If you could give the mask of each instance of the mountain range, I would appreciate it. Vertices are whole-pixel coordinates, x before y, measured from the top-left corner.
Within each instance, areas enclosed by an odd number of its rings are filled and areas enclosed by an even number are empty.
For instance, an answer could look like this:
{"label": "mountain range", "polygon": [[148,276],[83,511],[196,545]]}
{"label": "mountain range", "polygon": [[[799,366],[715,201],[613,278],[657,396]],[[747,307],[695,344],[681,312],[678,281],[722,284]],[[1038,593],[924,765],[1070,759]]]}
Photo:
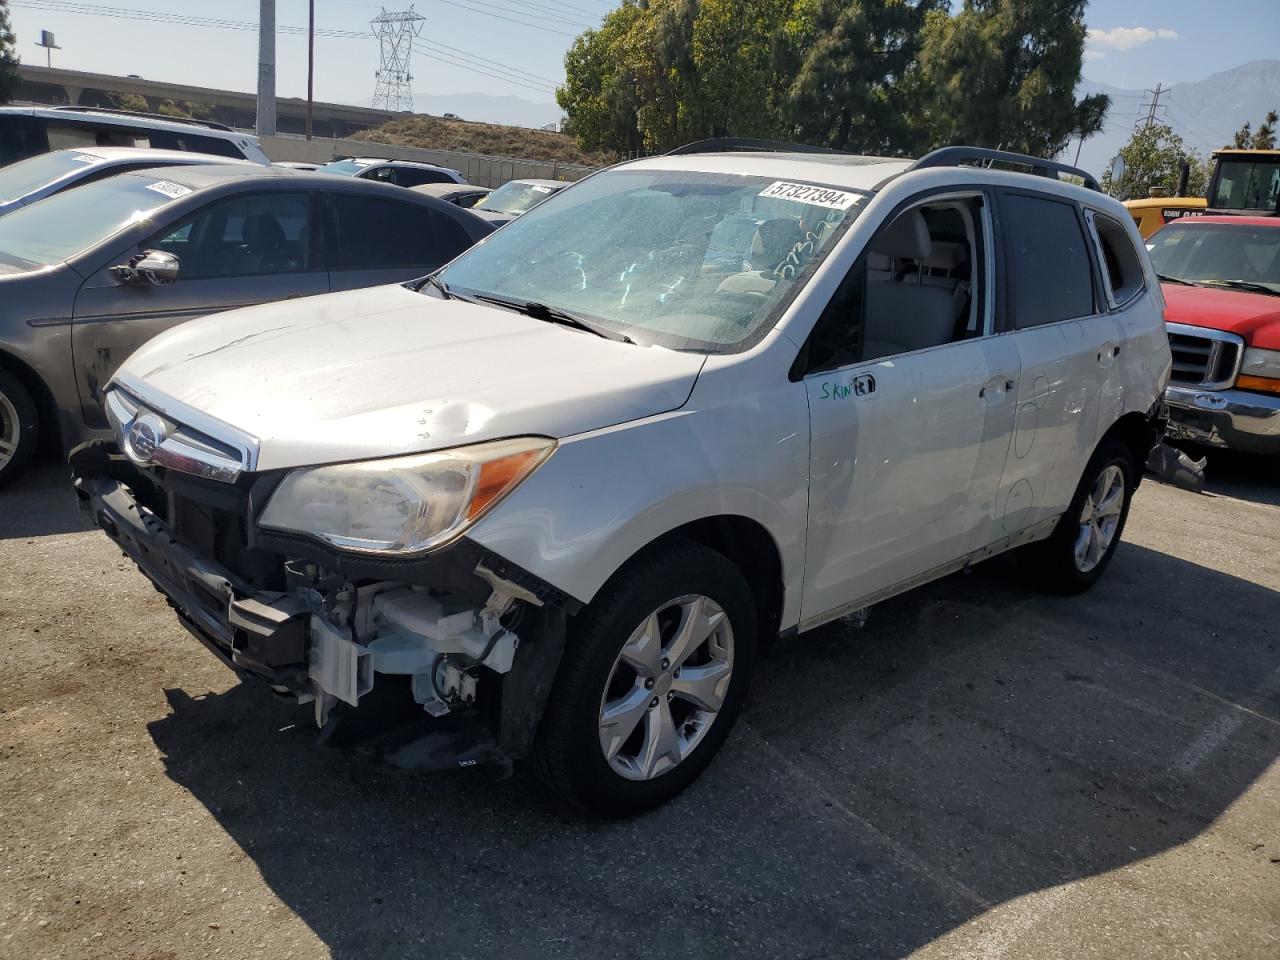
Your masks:
{"label": "mountain range", "polygon": [[[1206,155],[1213,150],[1228,145],[1235,131],[1247,120],[1256,129],[1269,110],[1280,110],[1280,60],[1258,60],[1218,73],[1199,81],[1179,83],[1162,89],[1156,119],[1171,126],[1188,147]],[[1104,130],[1085,141],[1080,149],[1078,165],[1100,177],[1118,151],[1128,140],[1137,124],[1145,120],[1151,98],[1149,91],[1119,88],[1083,79],[1077,89],[1078,96],[1099,92],[1107,94],[1113,99]],[[1074,161],[1077,144],[1073,142],[1061,159]]]}
{"label": "mountain range", "polygon": [[[1270,109],[1280,109],[1280,60],[1258,60],[1191,82],[1178,83],[1162,89],[1156,118],[1171,125],[1188,147],[1205,154],[1228,143],[1236,130],[1247,120],[1256,127]],[[415,96],[415,111],[437,116],[450,112],[464,119],[535,128],[562,119],[563,111],[553,102],[535,102],[513,95],[499,96],[477,93],[423,94]],[[1104,130],[1079,146],[1079,166],[1100,176],[1146,114],[1143,104],[1151,100],[1145,90],[1119,88],[1083,78],[1076,93],[1080,96],[1102,91],[1113,98]],[[1062,158],[1073,162],[1078,144],[1072,143]]]}

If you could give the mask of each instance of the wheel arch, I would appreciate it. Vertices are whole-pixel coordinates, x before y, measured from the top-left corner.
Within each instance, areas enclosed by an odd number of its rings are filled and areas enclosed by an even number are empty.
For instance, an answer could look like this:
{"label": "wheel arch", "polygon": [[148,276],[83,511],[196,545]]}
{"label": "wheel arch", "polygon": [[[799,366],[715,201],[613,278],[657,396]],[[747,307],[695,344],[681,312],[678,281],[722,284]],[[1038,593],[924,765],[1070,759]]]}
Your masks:
{"label": "wheel arch", "polygon": [[19,381],[31,396],[36,405],[40,430],[38,449],[43,445],[52,444],[60,444],[61,426],[59,422],[57,405],[50,390],[40,375],[29,365],[18,356],[0,348],[0,367]]}
{"label": "wheel arch", "polygon": [[1134,411],[1121,416],[1110,426],[1100,439],[1095,451],[1110,440],[1118,440],[1126,445],[1132,452],[1136,476],[1140,479],[1152,447],[1159,438],[1159,430],[1150,415]]}
{"label": "wheel arch", "polygon": [[761,523],[745,516],[734,514],[721,514],[690,521],[668,531],[647,545],[635,555],[655,549],[674,539],[690,539],[722,554],[740,570],[751,589],[756,608],[758,635],[766,645],[775,638],[780,630],[785,594],[781,552],[774,538]]}

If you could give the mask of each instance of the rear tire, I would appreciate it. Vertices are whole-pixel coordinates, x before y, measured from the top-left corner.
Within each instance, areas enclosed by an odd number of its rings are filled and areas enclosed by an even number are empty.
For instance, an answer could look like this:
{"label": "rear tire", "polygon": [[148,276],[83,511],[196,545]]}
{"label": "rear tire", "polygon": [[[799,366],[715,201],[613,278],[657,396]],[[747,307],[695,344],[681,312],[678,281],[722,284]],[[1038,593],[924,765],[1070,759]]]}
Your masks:
{"label": "rear tire", "polygon": [[553,790],[575,807],[599,816],[625,816],[655,807],[674,797],[697,778],[723,744],[741,708],[753,666],[757,624],[750,589],[739,569],[724,556],[694,541],[677,540],[642,555],[617,574],[570,625],[570,638],[531,756],[534,771]]}
{"label": "rear tire", "polygon": [[1054,592],[1068,594],[1083,592],[1097,581],[1110,563],[1119,544],[1139,476],[1131,448],[1117,438],[1103,440],[1086,466],[1072,501],[1048,539],[1025,548],[1031,572],[1043,587]]}
{"label": "rear tire", "polygon": [[37,407],[30,394],[20,381],[4,369],[0,369],[0,488],[8,483],[22,471],[34,455],[39,444],[39,420]]}

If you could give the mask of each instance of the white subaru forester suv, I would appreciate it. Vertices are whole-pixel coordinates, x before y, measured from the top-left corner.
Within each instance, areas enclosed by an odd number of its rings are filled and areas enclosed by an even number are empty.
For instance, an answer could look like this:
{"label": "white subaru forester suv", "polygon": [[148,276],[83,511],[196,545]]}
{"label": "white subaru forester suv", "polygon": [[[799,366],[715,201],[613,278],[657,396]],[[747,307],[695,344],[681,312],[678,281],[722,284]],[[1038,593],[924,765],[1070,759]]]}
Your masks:
{"label": "white subaru forester suv", "polygon": [[1059,180],[1060,164],[968,148],[946,148],[916,162],[780,149],[741,141],[707,143],[602,171],[545,202],[423,281],[255,307],[188,323],[151,341],[122,365],[107,394],[118,441],[86,443],[71,455],[82,504],[171,602],[181,622],[230,668],[314,709],[317,721],[403,766],[508,765],[524,756],[563,797],[596,813],[621,814],[664,802],[690,783],[723,745],[745,696],[758,649],[777,636],[802,632],[999,553],[1020,548],[1051,588],[1075,592],[1096,581],[1114,554],[1149,449],[1163,430],[1162,395],[1171,369],[1160,290],[1131,217],[1101,191]]}

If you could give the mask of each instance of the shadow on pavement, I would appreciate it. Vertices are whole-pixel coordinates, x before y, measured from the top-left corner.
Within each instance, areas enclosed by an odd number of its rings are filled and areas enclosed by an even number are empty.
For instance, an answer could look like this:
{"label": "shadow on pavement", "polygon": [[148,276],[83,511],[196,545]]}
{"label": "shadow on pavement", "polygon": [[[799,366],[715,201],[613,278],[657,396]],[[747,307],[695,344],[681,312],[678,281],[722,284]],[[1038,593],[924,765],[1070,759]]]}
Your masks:
{"label": "shadow on pavement", "polygon": [[349,754],[318,748],[303,711],[273,703],[259,686],[198,698],[170,690],[173,713],[149,727],[172,779],[199,798],[258,867],[268,885],[343,960],[406,956],[903,956],[1005,900],[1151,857],[1201,834],[1280,753],[1279,695],[1274,591],[1127,543],[1101,584],[1083,598],[1047,598],[1016,583],[1012,562],[995,562],[876,607],[866,628],[831,627],[789,642],[760,663],[749,705],[724,753],[694,787],[662,810],[628,822],[600,823],[574,819],[523,773],[496,785],[477,775],[427,776],[371,766]]}
{"label": "shadow on pavement", "polygon": [[0,539],[17,539],[90,530],[93,526],[88,517],[80,512],[71,485],[69,468],[63,463],[51,459],[38,462],[0,490]]}
{"label": "shadow on pavement", "polygon": [[1266,457],[1222,450],[1210,450],[1203,453],[1207,458],[1205,492],[1253,502],[1280,506],[1280,457]]}

